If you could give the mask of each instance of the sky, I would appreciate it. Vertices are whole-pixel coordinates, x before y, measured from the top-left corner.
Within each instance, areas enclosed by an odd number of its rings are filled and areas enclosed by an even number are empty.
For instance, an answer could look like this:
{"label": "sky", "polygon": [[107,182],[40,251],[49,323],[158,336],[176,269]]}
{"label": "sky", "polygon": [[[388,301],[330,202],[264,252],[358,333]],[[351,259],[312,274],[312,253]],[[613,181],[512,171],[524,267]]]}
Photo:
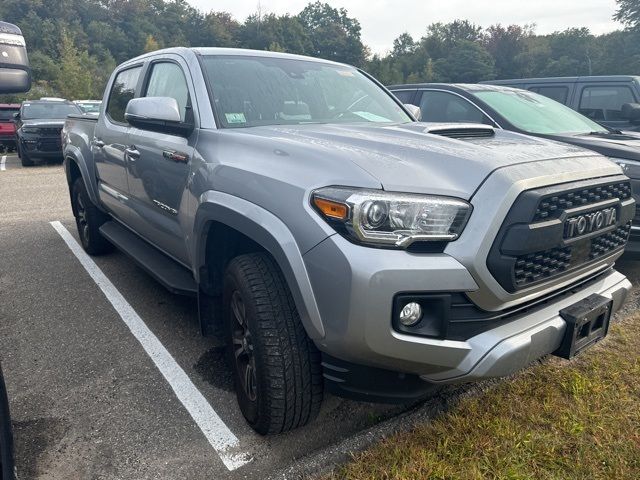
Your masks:
{"label": "sky", "polygon": [[[371,48],[374,53],[384,54],[390,50],[394,39],[402,33],[407,32],[417,39],[423,35],[427,25],[437,22],[448,22],[458,19],[466,19],[485,27],[495,23],[508,24],[537,24],[536,33],[544,34],[576,26],[586,26],[595,34],[607,33],[622,27],[611,19],[616,9],[616,0],[435,0],[346,0],[341,1],[323,0],[335,7],[345,7],[351,17],[355,17],[361,22],[363,42]],[[260,4],[263,13],[288,14],[295,15],[307,5],[310,0],[188,0],[190,4],[205,12],[212,11],[227,11],[240,21],[257,11]]]}

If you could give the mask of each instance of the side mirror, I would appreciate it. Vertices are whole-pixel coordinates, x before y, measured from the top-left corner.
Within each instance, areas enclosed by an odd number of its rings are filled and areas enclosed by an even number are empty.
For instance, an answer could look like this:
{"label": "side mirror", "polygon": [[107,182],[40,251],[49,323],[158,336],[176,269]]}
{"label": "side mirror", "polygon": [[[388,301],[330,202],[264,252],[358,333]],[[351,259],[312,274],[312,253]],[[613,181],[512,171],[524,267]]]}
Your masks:
{"label": "side mirror", "polygon": [[421,117],[421,111],[420,107],[417,106],[412,104],[403,104],[404,106],[414,118],[415,120],[420,121]]}
{"label": "side mirror", "polygon": [[16,121],[20,119],[20,112],[17,112],[13,114],[13,119]]}
{"label": "side mirror", "polygon": [[28,60],[25,41],[21,31],[17,26],[4,22],[0,22],[0,93],[4,94],[9,93],[19,93],[28,91],[31,87],[31,72]]}
{"label": "side mirror", "polygon": [[137,128],[164,133],[171,133],[186,136],[190,134],[193,129],[193,125],[189,125],[182,121],[177,101],[173,98],[167,97],[142,97],[130,100],[127,105],[125,112],[125,118],[129,124]]}

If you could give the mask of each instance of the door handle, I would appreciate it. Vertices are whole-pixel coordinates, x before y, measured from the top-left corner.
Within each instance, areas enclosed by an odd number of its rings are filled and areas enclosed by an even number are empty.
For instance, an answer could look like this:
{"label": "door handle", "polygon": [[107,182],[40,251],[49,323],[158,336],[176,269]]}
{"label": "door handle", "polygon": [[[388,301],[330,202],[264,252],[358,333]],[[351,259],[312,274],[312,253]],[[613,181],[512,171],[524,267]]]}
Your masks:
{"label": "door handle", "polygon": [[94,139],[93,143],[95,147],[99,148],[103,148],[105,145],[105,143],[99,139],[95,138]]}
{"label": "door handle", "polygon": [[137,160],[140,156],[140,152],[137,150],[135,146],[130,146],[124,150],[125,154],[126,157],[133,161]]}
{"label": "door handle", "polygon": [[189,157],[187,154],[175,151],[172,151],[166,150],[164,151],[163,152],[163,157],[172,161],[180,163],[186,163],[189,161]]}

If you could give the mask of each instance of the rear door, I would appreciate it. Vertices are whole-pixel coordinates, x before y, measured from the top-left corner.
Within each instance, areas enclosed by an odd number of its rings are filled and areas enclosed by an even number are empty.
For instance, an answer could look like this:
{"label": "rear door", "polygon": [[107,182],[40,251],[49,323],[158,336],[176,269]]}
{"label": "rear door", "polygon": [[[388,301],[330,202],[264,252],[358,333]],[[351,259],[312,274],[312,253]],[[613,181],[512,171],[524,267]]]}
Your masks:
{"label": "rear door", "polygon": [[[183,202],[183,196],[186,190],[194,144],[197,136],[195,132],[188,138],[175,134],[153,132],[132,128],[129,139],[128,151],[132,152],[127,159],[129,190],[131,196],[133,223],[137,232],[166,253],[183,263],[188,265],[188,257],[180,222],[186,206]],[[187,74],[188,70],[180,57],[170,55],[151,62],[147,70],[141,96],[156,97],[170,97],[176,99],[180,108],[182,121],[193,125],[195,121],[192,102],[193,94],[193,87]]]}
{"label": "rear door", "polygon": [[127,222],[129,209],[129,192],[125,153],[129,140],[130,125],[125,120],[124,113],[129,100],[135,97],[141,79],[142,65],[124,68],[117,73],[111,86],[104,114],[100,116],[95,130],[92,145],[92,150],[97,172],[99,193],[101,202],[120,220]]}
{"label": "rear door", "polygon": [[610,82],[606,83],[578,83],[577,107],[578,111],[584,115],[597,122],[612,128],[623,130],[629,130],[635,128],[629,121],[623,118],[621,114],[622,106],[626,103],[637,103],[638,99],[634,92],[630,83],[622,82]]}

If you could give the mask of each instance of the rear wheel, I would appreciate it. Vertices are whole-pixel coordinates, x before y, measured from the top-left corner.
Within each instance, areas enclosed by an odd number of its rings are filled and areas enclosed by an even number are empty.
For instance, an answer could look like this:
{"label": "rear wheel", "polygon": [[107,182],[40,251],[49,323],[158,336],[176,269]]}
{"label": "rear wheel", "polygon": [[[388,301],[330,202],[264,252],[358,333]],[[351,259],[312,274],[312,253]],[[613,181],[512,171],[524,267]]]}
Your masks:
{"label": "rear wheel", "polygon": [[76,224],[82,245],[86,252],[92,255],[99,255],[111,251],[114,247],[102,235],[99,230],[100,226],[104,223],[109,220],[108,215],[98,209],[91,201],[88,195],[83,179],[79,177],[73,182],[72,193],[73,210],[76,220]]}
{"label": "rear wheel", "polygon": [[322,400],[323,387],[319,352],[307,335],[301,323],[290,292],[278,267],[267,254],[255,253],[238,256],[230,262],[225,275],[223,304],[227,335],[230,343],[229,356],[233,370],[238,401],[241,411],[252,428],[261,434],[278,434],[304,425],[317,416]]}

